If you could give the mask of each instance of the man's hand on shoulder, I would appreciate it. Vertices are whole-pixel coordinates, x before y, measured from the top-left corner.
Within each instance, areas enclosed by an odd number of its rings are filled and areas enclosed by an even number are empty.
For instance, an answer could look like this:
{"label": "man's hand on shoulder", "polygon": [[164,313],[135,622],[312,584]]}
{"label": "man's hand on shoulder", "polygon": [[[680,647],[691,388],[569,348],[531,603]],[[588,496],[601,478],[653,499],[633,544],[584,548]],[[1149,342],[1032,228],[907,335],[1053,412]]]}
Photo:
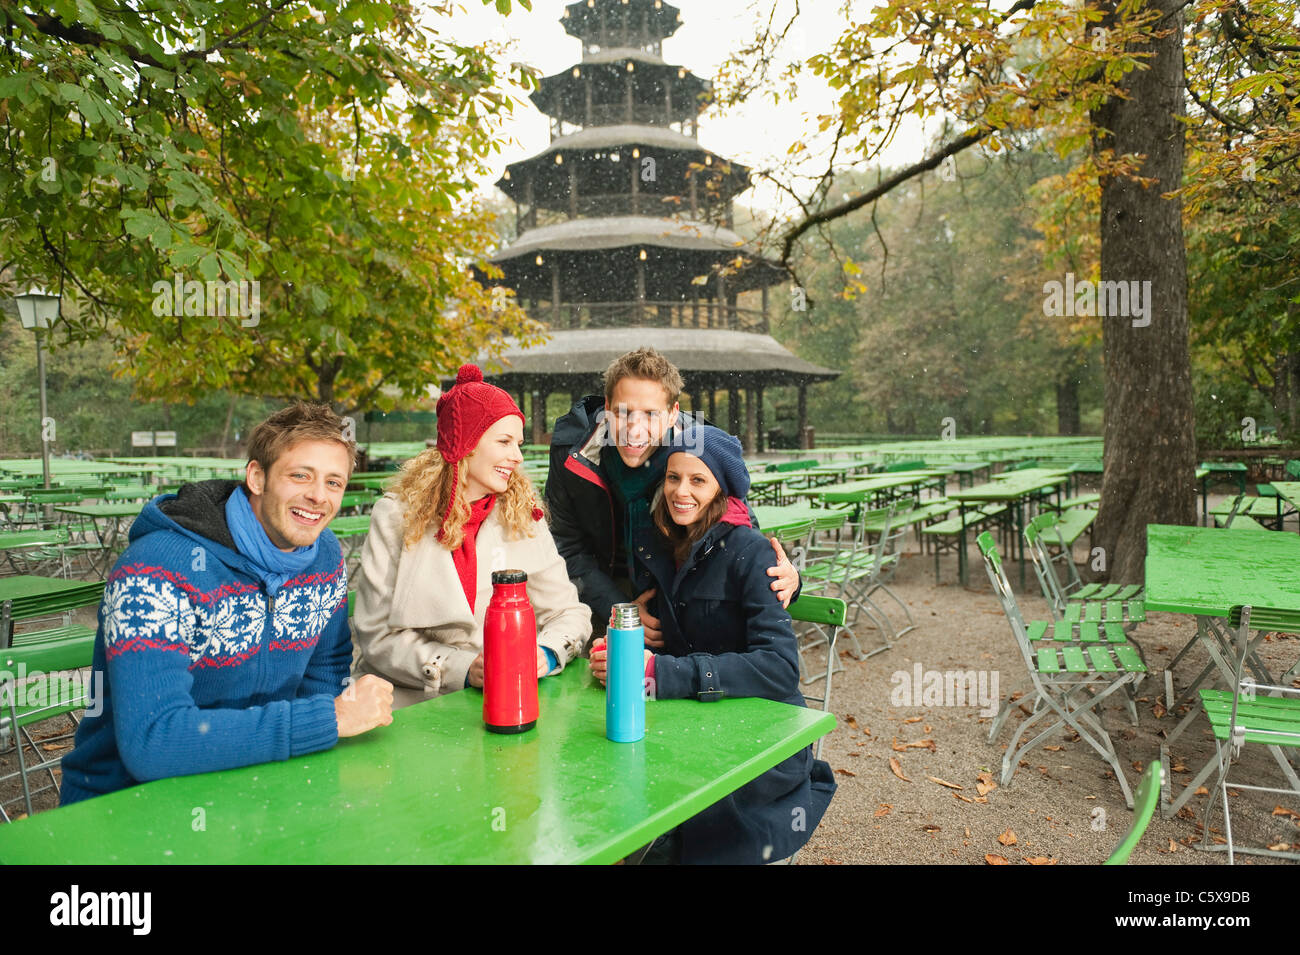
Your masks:
{"label": "man's hand on shoulder", "polygon": [[347,687],[334,701],[339,738],[348,737],[361,734],[377,727],[392,724],[393,686],[388,681],[372,674],[365,674]]}
{"label": "man's hand on shoulder", "polygon": [[767,574],[776,578],[771,585],[771,589],[776,592],[783,607],[788,608],[790,602],[799,586],[800,578],[797,570],[789,560],[777,538],[773,537],[769,539],[775,552],[778,564],[768,569]]}

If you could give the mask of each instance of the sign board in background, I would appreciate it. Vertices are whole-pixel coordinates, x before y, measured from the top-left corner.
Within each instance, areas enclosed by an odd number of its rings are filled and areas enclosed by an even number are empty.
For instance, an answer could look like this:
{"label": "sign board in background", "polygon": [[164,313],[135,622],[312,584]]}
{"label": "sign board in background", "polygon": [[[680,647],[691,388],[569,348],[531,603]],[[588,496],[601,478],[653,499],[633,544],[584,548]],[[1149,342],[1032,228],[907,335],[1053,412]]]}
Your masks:
{"label": "sign board in background", "polygon": [[154,431],[154,447],[176,447],[177,443],[177,433],[174,431]]}
{"label": "sign board in background", "polygon": [[133,447],[154,447],[154,432],[150,431],[132,431],[131,442]]}

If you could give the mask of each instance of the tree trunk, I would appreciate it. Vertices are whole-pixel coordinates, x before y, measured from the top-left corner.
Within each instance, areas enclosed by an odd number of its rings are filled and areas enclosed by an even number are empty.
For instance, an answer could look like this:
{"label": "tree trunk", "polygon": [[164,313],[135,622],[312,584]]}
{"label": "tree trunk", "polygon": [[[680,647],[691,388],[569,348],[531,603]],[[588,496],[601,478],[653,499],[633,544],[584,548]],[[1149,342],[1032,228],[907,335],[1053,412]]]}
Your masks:
{"label": "tree trunk", "polygon": [[1130,298],[1129,315],[1106,314],[1102,321],[1105,370],[1104,471],[1101,507],[1096,524],[1096,544],[1104,549],[1107,570],[1112,579],[1136,583],[1144,580],[1147,524],[1194,524],[1196,519],[1194,411],[1189,355],[1186,264],[1180,202],[1162,196],[1181,185],[1184,160],[1182,26],[1181,4],[1175,0],[1152,0],[1151,7],[1164,13],[1163,30],[1169,34],[1152,42],[1149,68],[1133,70],[1124,81],[1126,97],[1110,99],[1092,114],[1095,146],[1113,149],[1116,155],[1142,154],[1140,175],[1157,180],[1149,188],[1126,177],[1108,177],[1101,182],[1101,281],[1137,282],[1147,311],[1141,316]]}
{"label": "tree trunk", "polygon": [[229,398],[228,406],[222,433],[220,445],[220,456],[224,458],[229,456],[228,451],[228,443],[236,400],[236,396],[233,392]]}
{"label": "tree trunk", "polygon": [[1079,389],[1080,381],[1072,362],[1068,362],[1062,373],[1063,377],[1056,382],[1056,399],[1058,419],[1058,435],[1077,435],[1081,428],[1080,418]]}

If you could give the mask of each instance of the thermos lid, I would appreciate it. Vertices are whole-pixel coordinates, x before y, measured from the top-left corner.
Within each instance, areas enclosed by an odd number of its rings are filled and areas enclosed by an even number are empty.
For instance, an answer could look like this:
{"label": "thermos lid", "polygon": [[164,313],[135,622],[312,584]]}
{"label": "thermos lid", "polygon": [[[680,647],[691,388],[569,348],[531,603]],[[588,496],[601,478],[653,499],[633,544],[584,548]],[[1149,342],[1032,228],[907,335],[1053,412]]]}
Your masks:
{"label": "thermos lid", "polygon": [[527,580],[527,575],[525,571],[516,569],[506,569],[492,572],[491,581],[493,585],[504,584],[514,584],[525,583]]}

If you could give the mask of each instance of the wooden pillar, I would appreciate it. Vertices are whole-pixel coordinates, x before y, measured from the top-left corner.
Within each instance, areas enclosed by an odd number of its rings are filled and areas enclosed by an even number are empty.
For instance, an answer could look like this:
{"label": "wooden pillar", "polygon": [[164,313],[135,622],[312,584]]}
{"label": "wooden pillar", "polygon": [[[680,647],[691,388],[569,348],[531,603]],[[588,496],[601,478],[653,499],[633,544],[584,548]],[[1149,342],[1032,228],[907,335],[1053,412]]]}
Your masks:
{"label": "wooden pillar", "polygon": [[584,71],[585,89],[585,125],[588,127],[594,125],[593,114],[593,100],[592,79],[590,70]]}
{"label": "wooden pillar", "polygon": [[707,401],[708,417],[711,422],[716,422],[717,418],[716,407],[716,390],[711,386],[707,393]]}
{"label": "wooden pillar", "polygon": [[691,291],[692,300],[691,305],[692,310],[691,315],[693,327],[699,327],[700,321],[699,299],[698,288],[692,284]]}
{"label": "wooden pillar", "polygon": [[549,393],[541,390],[533,390],[531,395],[532,399],[531,428],[531,435],[530,444],[543,444],[543,436],[546,431],[546,401]]}
{"label": "wooden pillar", "polygon": [[634,122],[633,74],[631,71],[625,71],[625,122],[630,124]]}
{"label": "wooden pillar", "polygon": [[798,389],[797,413],[798,419],[797,427],[798,431],[798,447],[802,450],[809,450],[808,443],[806,439],[807,417],[807,402],[806,398],[807,390],[807,384],[799,384]]}
{"label": "wooden pillar", "polygon": [[694,171],[688,172],[689,185],[689,199],[692,219],[698,219],[698,195],[696,179]]}
{"label": "wooden pillar", "polygon": [[733,435],[737,435],[741,429],[741,405],[739,389],[733,385],[728,388],[728,432]]}
{"label": "wooden pillar", "polygon": [[641,316],[644,317],[644,308],[646,297],[646,275],[645,270],[646,262],[638,255],[636,262],[636,290]]}
{"label": "wooden pillar", "polygon": [[730,329],[734,328],[734,311],[728,308],[729,302],[727,294],[725,276],[720,272],[717,277],[717,294],[722,310],[722,320],[719,324],[720,327]]}
{"label": "wooden pillar", "polygon": [[639,159],[634,155],[629,169],[630,175],[630,190],[632,198],[632,213],[635,215],[640,213],[639,178]]}
{"label": "wooden pillar", "polygon": [[745,389],[745,430],[743,438],[743,450],[747,453],[753,453],[757,447],[756,438],[756,417],[757,409],[755,389],[752,385]]}
{"label": "wooden pillar", "polygon": [[757,451],[761,453],[766,450],[766,437],[764,407],[764,390],[761,386],[754,389],[756,397],[757,405],[756,425],[757,423],[757,440],[756,447]]}
{"label": "wooden pillar", "polygon": [[561,317],[561,284],[558,260],[552,256],[550,261],[551,267],[552,291],[552,310],[551,320],[553,327],[560,327]]}
{"label": "wooden pillar", "polygon": [[572,161],[569,163],[569,218],[573,219],[578,217],[578,177],[576,167]]}
{"label": "wooden pillar", "polygon": [[768,286],[764,285],[761,290],[762,333],[766,334],[770,333],[769,310],[769,291]]}
{"label": "wooden pillar", "polygon": [[525,183],[525,201],[528,206],[528,216],[530,227],[536,228],[536,208],[534,194],[534,180],[530,171]]}
{"label": "wooden pillar", "polygon": [[672,110],[673,110],[672,89],[673,79],[671,75],[665,84],[665,116],[663,125],[667,126],[671,124]]}

